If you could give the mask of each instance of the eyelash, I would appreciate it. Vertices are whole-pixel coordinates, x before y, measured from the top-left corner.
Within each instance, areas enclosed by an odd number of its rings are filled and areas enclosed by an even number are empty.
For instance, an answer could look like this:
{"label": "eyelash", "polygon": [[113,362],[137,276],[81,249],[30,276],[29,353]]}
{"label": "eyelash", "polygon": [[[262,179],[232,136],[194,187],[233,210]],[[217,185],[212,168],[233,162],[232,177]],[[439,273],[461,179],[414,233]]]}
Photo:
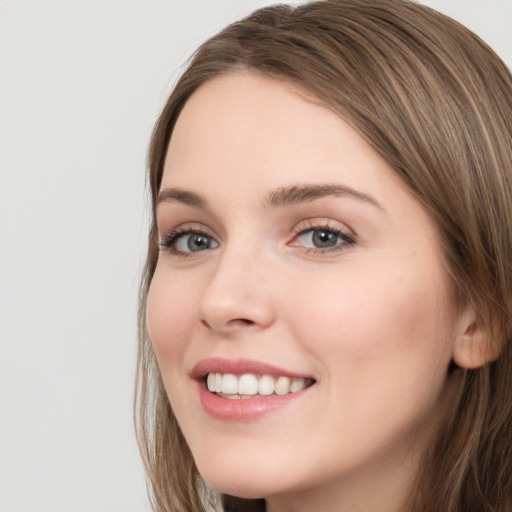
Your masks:
{"label": "eyelash", "polygon": [[[292,239],[288,244],[293,247],[301,247],[304,252],[308,254],[323,254],[333,252],[337,252],[345,250],[356,243],[355,237],[336,227],[331,226],[328,222],[322,224],[318,224],[309,219],[304,227],[304,223],[295,230]],[[159,239],[159,247],[161,251],[169,251],[173,255],[177,257],[184,258],[192,257],[195,252],[200,252],[218,247],[219,243],[209,234],[203,229],[192,227],[176,228],[163,238]],[[306,247],[293,243],[298,240],[303,236],[309,233],[322,232],[322,231],[337,238],[337,242],[335,246],[322,248],[318,247]],[[187,235],[194,235],[203,236],[215,245],[215,247],[208,247],[205,249],[197,251],[184,251],[176,249],[176,244]]]}
{"label": "eyelash", "polygon": [[185,228],[178,228],[172,231],[166,237],[159,239],[159,247],[161,251],[168,251],[175,256],[180,257],[191,257],[194,251],[187,252],[176,249],[176,244],[183,238],[188,235],[196,235],[203,236],[212,241],[218,246],[218,242],[216,242],[212,236],[202,229],[193,227],[187,227]]}
{"label": "eyelash", "polygon": [[288,245],[301,247],[292,243],[301,237],[307,234],[317,232],[323,232],[337,237],[338,241],[335,246],[322,248],[318,247],[302,247],[302,250],[308,254],[324,254],[332,252],[339,252],[347,249],[356,243],[355,237],[340,229],[329,224],[329,222],[318,223],[313,220],[308,220],[296,229],[292,240]]}

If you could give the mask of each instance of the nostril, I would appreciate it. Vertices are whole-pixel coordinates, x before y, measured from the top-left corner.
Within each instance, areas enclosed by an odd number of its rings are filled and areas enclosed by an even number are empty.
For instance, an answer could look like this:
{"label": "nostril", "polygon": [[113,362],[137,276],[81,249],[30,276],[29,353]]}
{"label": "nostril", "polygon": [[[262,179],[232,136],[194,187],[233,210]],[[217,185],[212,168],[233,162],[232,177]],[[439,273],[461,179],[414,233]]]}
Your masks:
{"label": "nostril", "polygon": [[[236,318],[229,320],[226,324],[226,326],[237,326],[235,325],[244,326],[250,326],[255,324],[255,322],[251,320],[244,318]],[[201,321],[202,325],[210,329],[214,328],[214,325],[210,324],[207,320],[203,319]]]}
{"label": "nostril", "polygon": [[240,319],[234,319],[230,321],[231,324],[235,324],[250,325],[254,325],[252,324],[256,323],[248,319],[242,318],[238,318]]}

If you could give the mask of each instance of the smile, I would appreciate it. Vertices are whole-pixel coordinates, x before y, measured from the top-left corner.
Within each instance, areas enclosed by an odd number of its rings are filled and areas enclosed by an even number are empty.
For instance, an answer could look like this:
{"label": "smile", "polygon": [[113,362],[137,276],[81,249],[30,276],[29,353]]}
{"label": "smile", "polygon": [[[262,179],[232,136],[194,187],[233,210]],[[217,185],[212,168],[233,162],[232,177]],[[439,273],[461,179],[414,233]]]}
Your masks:
{"label": "smile", "polygon": [[301,377],[297,378],[291,378],[287,376],[280,376],[276,377],[269,375],[262,375],[258,376],[250,373],[246,373],[239,376],[229,373],[222,374],[213,372],[207,374],[206,381],[207,389],[212,393],[214,393],[223,398],[232,399],[248,399],[260,396],[264,396],[277,395],[281,396],[298,392],[312,385],[314,380]]}
{"label": "smile", "polygon": [[203,360],[194,366],[191,372],[191,377],[195,383],[202,409],[210,416],[218,420],[229,421],[254,421],[303,401],[317,382],[312,376],[299,372],[290,371],[276,366],[258,361],[245,359],[238,359],[234,360],[214,357]]}

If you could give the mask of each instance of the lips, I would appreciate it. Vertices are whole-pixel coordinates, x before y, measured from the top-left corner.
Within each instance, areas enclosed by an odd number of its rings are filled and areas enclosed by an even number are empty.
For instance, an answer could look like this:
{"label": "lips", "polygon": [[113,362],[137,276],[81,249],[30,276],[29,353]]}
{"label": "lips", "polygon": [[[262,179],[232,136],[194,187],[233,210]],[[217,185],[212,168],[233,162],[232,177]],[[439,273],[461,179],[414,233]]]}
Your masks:
{"label": "lips", "polygon": [[199,379],[203,378],[209,373],[229,373],[237,375],[241,375],[245,373],[250,373],[259,375],[270,374],[268,375],[286,376],[290,378],[298,378],[302,377],[307,378],[311,376],[296,373],[273,365],[253,360],[245,359],[239,359],[235,360],[219,358],[208,358],[195,365],[191,373],[194,379]]}
{"label": "lips", "polygon": [[198,385],[201,404],[203,408],[209,415],[221,420],[251,420],[286,406],[305,394],[316,381],[311,377],[294,372],[261,362],[245,359],[231,360],[219,358],[211,358],[200,361],[193,369],[191,375]]}

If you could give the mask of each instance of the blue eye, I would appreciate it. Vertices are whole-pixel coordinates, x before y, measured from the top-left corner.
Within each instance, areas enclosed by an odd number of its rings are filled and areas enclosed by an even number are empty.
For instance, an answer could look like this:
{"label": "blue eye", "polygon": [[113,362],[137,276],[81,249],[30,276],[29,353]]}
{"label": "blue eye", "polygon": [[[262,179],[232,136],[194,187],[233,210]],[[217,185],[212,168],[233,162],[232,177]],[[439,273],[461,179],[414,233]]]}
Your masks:
{"label": "blue eye", "polygon": [[311,228],[298,234],[297,239],[303,247],[310,249],[323,250],[328,250],[340,248],[347,245],[352,245],[355,241],[353,239],[341,231],[330,228]]}
{"label": "blue eye", "polygon": [[183,254],[199,252],[218,247],[220,245],[213,238],[205,233],[197,231],[175,232],[177,231],[171,233],[168,237],[160,241],[160,246],[164,249],[168,249],[177,254]]}
{"label": "blue eye", "polygon": [[175,249],[179,252],[196,252],[206,250],[217,246],[215,241],[210,237],[202,233],[189,233],[181,236],[177,238],[174,245]]}

